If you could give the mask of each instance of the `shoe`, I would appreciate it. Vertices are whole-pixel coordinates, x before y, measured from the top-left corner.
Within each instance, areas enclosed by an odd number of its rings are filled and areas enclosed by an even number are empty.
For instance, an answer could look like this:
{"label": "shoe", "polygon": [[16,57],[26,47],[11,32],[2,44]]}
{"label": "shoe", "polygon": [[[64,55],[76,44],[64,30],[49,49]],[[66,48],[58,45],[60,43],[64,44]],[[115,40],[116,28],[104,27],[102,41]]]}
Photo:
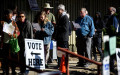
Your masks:
{"label": "shoe", "polygon": [[93,63],[87,63],[83,66],[86,67],[87,67],[91,65]]}
{"label": "shoe", "polygon": [[102,62],[103,58],[101,57],[99,62]]}
{"label": "shoe", "polygon": [[94,56],[94,61],[97,61],[97,56]]}
{"label": "shoe", "polygon": [[48,68],[48,65],[46,63],[45,68]]}
{"label": "shoe", "polygon": [[94,58],[94,61],[97,61],[97,58]]}
{"label": "shoe", "polygon": [[89,65],[88,63],[84,65],[84,67],[88,67],[90,64]]}

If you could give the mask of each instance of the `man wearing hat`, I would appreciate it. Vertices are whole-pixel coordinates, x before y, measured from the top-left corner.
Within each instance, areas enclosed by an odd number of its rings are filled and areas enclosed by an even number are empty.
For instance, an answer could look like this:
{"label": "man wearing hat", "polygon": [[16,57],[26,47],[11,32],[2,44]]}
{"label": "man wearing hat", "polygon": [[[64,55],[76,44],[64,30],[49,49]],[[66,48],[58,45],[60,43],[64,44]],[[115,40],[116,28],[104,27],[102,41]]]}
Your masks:
{"label": "man wearing hat", "polygon": [[[56,22],[55,17],[50,11],[50,9],[54,8],[52,7],[51,7],[49,3],[45,3],[44,6],[44,10],[46,13],[46,15],[48,19],[54,26],[55,29]],[[51,63],[52,61],[52,50],[49,51],[51,52],[47,54],[47,57],[49,57],[49,61],[47,62]],[[55,34],[55,32],[52,36],[53,40],[55,35]]]}
{"label": "man wearing hat", "polygon": [[49,3],[45,3],[44,8],[45,13],[46,11],[47,17],[52,24],[55,25],[56,23],[55,17],[50,11],[50,9],[54,8],[52,7],[51,7]]}

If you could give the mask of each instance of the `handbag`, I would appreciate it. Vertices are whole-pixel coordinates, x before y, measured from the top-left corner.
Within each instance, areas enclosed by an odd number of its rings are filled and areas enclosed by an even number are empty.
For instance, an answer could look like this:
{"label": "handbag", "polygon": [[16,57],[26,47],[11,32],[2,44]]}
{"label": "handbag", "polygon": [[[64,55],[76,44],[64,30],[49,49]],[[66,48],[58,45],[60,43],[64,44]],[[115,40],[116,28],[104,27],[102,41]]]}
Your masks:
{"label": "handbag", "polygon": [[11,40],[9,42],[12,54],[13,53],[18,53],[20,50],[20,48],[18,43],[17,34],[15,39],[12,35],[12,37]]}

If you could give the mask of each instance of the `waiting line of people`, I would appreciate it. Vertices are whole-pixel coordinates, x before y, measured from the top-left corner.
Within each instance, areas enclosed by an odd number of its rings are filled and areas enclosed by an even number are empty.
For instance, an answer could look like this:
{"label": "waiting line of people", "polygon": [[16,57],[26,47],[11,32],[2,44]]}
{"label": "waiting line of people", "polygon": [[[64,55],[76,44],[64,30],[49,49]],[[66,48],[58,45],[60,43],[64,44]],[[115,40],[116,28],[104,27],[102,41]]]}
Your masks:
{"label": "waiting line of people", "polygon": [[[17,34],[18,41],[20,48],[19,57],[19,61],[25,64],[25,59],[24,55],[25,47],[25,43],[24,39],[26,38],[31,39],[36,39],[43,40],[44,42],[45,58],[46,68],[48,65],[48,61],[50,54],[50,45],[51,39],[55,39],[57,42],[57,46],[60,47],[65,48],[69,48],[68,42],[69,40],[70,27],[70,23],[68,15],[63,4],[60,4],[58,7],[58,12],[57,21],[55,20],[55,16],[49,11],[54,7],[50,7],[50,5],[49,3],[45,3],[44,10],[38,13],[36,17],[35,18],[34,23],[38,23],[40,29],[38,30],[35,28],[33,26],[28,20],[26,17],[27,14],[23,11],[18,12],[16,18],[12,19],[13,15],[13,11],[9,9],[7,9],[4,13],[4,17],[3,21],[0,22],[0,33],[2,37],[1,46],[3,49],[3,55],[2,55],[4,59],[2,63],[3,73],[6,73],[6,75],[9,75],[9,63],[7,59],[6,59],[9,55],[13,57],[11,58],[17,59],[17,54],[13,53],[8,53],[11,52],[9,42],[12,37],[16,37]],[[92,59],[92,51],[94,56],[96,61],[97,61],[96,51],[96,47],[99,52],[101,56],[101,62],[103,58],[103,53],[101,49],[102,39],[102,31],[104,27],[107,31],[110,36],[114,36],[116,34],[109,33],[110,32],[112,31],[110,27],[112,25],[115,29],[116,31],[114,32],[118,33],[119,31],[118,21],[114,14],[116,11],[117,10],[113,7],[110,7],[109,9],[109,13],[106,19],[105,18],[105,22],[102,20],[100,12],[97,12],[94,19],[92,17],[88,15],[88,12],[86,8],[81,8],[80,13],[80,17],[78,17],[75,21],[76,24],[77,22],[80,26],[80,28],[74,28],[74,29],[76,32],[76,41],[77,53],[84,56],[90,58],[88,59]],[[11,25],[15,27],[14,32],[13,34],[9,33],[3,32],[3,29],[5,25],[9,26]],[[84,67],[90,65],[85,60],[79,59],[78,66]],[[20,65],[20,74],[22,75],[26,74],[26,68],[24,65]],[[12,74],[14,75],[16,74],[15,69],[15,64],[13,64],[11,65],[12,69]],[[61,56],[58,56],[58,69],[60,66],[61,60]],[[111,61],[112,65],[114,64],[113,60],[114,58],[114,56],[110,57],[112,58]],[[63,54],[65,53],[59,52],[57,53],[61,54]],[[91,48],[93,44],[93,52]],[[112,66],[111,70],[114,67]],[[54,37],[53,35],[54,33]]]}

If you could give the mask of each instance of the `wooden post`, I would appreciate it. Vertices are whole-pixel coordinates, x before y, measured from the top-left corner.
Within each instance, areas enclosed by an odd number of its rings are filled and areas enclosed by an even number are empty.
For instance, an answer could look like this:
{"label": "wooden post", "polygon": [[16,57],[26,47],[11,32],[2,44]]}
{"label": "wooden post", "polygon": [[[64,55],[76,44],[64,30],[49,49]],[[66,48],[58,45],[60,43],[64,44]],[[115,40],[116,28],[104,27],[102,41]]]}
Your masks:
{"label": "wooden post", "polygon": [[69,51],[68,49],[64,48],[57,47],[59,48],[57,49],[66,53],[66,57],[67,65],[66,63],[67,67],[67,75],[69,75],[69,63],[68,56],[69,54],[80,58],[88,61],[97,65],[98,70],[98,74],[96,75],[101,75],[101,71],[100,73],[101,70],[100,69],[102,65],[102,63],[97,62],[88,58],[81,55],[77,54],[74,53]]}
{"label": "wooden post", "polygon": [[66,61],[67,65],[66,63],[67,67],[66,65],[67,71],[67,75],[69,75],[69,56],[66,52],[66,59],[67,63]]}

